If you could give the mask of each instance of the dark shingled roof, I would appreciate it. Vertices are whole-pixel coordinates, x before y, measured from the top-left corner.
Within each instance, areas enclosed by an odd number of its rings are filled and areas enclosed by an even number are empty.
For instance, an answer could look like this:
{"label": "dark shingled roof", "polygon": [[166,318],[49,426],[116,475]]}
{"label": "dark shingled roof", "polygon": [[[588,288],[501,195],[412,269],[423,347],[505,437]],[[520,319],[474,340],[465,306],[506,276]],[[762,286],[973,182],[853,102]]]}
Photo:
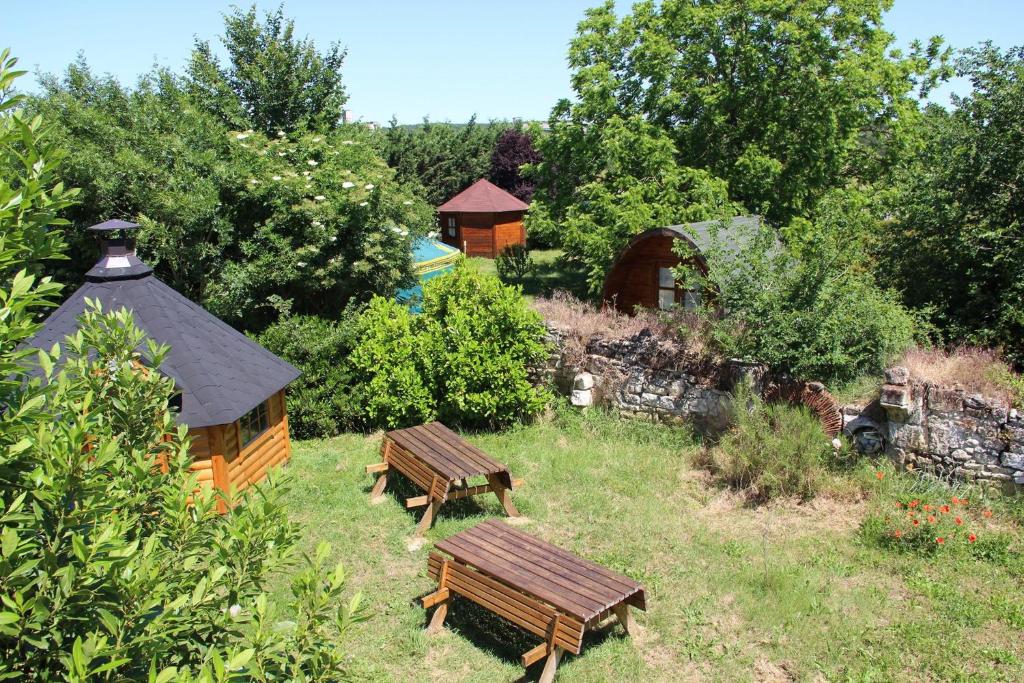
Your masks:
{"label": "dark shingled roof", "polygon": [[669,226],[662,229],[673,232],[692,241],[699,252],[706,253],[717,243],[722,250],[734,257],[739,255],[746,246],[751,237],[756,234],[761,221],[759,216],[738,216],[727,220],[714,220]]}
{"label": "dark shingled roof", "polygon": [[439,207],[438,212],[490,213],[528,210],[529,205],[485,179],[481,179]]}
{"label": "dark shingled roof", "polygon": [[86,276],[86,282],[46,320],[44,327],[27,345],[47,350],[77,330],[79,316],[85,311],[85,298],[100,300],[105,312],[125,308],[133,311],[136,325],[155,341],[170,346],[170,351],[160,370],[174,380],[182,395],[182,408],[177,420],[194,428],[231,423],[300,376],[299,371],[154,277],[150,268],[136,258],[129,240],[110,240],[105,248],[105,255]]}

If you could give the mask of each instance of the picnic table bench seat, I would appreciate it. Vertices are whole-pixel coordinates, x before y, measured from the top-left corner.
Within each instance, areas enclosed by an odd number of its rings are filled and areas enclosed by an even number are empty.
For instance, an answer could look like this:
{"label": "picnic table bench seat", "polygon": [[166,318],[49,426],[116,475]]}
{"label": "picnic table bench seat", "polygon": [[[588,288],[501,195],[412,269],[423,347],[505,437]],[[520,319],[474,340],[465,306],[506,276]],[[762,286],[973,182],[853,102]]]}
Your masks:
{"label": "picnic table bench seat", "polygon": [[[388,473],[392,470],[398,471],[425,494],[406,499],[407,508],[427,506],[415,532],[420,535],[429,528],[441,505],[451,500],[493,492],[509,516],[520,516],[511,499],[511,491],[522,483],[518,480],[513,480],[507,466],[466,441],[442,423],[436,422],[386,432],[381,447],[381,462],[366,466],[367,473],[380,473],[371,492],[371,500],[378,500],[388,483]],[[467,480],[474,477],[484,477],[488,483],[470,486]]]}
{"label": "picnic table bench seat", "polygon": [[580,654],[584,631],[595,628],[612,614],[628,633],[631,627],[628,605],[646,610],[644,587],[631,579],[522,532],[499,520],[488,520],[438,543],[428,557],[428,575],[438,581],[438,589],[423,599],[424,608],[438,605],[428,629],[436,632],[444,623],[452,593],[459,594],[543,639],[542,643],[521,656],[524,668],[547,657],[541,681],[552,681],[563,651]]}

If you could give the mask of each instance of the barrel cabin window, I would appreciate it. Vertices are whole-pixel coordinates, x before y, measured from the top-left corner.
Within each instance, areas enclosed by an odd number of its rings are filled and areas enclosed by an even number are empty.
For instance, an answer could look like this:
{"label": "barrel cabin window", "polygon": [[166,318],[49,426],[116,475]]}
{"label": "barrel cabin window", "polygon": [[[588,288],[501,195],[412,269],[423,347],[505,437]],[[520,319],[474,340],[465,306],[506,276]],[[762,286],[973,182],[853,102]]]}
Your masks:
{"label": "barrel cabin window", "polygon": [[241,442],[243,446],[250,443],[261,434],[268,429],[269,425],[267,406],[267,402],[264,401],[240,418],[239,423]]}
{"label": "barrel cabin window", "polygon": [[676,285],[673,273],[671,267],[659,267],[658,272],[658,280],[659,284],[658,295],[658,308],[662,310],[668,310],[676,305]]}

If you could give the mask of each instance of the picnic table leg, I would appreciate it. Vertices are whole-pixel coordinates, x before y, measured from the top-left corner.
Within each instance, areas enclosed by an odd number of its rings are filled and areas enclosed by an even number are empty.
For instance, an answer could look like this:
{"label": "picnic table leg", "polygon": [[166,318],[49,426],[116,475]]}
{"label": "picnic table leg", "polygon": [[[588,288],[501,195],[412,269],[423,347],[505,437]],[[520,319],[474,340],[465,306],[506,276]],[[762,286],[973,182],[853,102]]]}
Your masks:
{"label": "picnic table leg", "polygon": [[551,651],[546,660],[544,668],[539,679],[539,683],[553,683],[557,667],[560,661],[563,651],[562,647],[555,646]]}
{"label": "picnic table leg", "polygon": [[618,620],[627,634],[631,634],[633,624],[628,605],[624,603],[621,603],[613,607],[612,609]]}
{"label": "picnic table leg", "polygon": [[382,495],[387,484],[388,476],[387,469],[378,476],[378,477],[371,491],[370,496],[371,503],[378,502]]}
{"label": "picnic table leg", "polygon": [[491,489],[495,494],[507,514],[511,517],[519,517],[520,513],[514,505],[511,498],[511,489],[505,486],[496,475],[487,474],[488,483]]}
{"label": "picnic table leg", "polygon": [[427,629],[427,634],[435,634],[440,631],[443,627],[451,599],[450,594],[447,594],[447,585],[448,563],[447,561],[442,565],[439,575],[438,591],[434,595],[444,595],[444,597],[437,605]]}
{"label": "picnic table leg", "polygon": [[416,528],[415,535],[421,536],[429,529],[438,510],[442,502],[436,499],[432,499],[426,509]]}

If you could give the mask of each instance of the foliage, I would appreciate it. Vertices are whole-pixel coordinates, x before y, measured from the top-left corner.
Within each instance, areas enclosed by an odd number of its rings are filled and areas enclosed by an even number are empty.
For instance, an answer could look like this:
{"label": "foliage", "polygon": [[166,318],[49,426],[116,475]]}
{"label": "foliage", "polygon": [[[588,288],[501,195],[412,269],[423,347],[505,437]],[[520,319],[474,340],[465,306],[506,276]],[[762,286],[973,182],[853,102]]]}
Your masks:
{"label": "foliage", "polygon": [[439,419],[446,423],[471,428],[499,428],[527,420],[541,412],[551,396],[531,375],[531,370],[546,358],[545,329],[539,315],[526,307],[518,289],[506,286],[495,278],[483,276],[461,264],[453,273],[430,280],[424,287],[423,312],[418,319],[424,334],[423,365],[432,384]]}
{"label": "foliage", "polygon": [[846,382],[865,372],[879,372],[914,341],[915,319],[898,301],[896,295],[879,287],[864,266],[863,235],[875,225],[869,209],[848,192],[823,200],[820,218],[813,227],[794,228],[790,248],[780,245],[771,229],[763,225],[756,229],[730,226],[727,240],[720,229],[713,230],[713,244],[703,252],[709,268],[703,287],[716,294],[706,304],[704,315],[711,320],[712,342],[723,355],[767,363],[772,369],[799,378],[834,383]]}
{"label": "foliage", "polygon": [[728,201],[725,183],[700,170],[676,165],[671,139],[639,116],[624,119],[613,115],[593,136],[592,146],[586,154],[601,172],[596,179],[581,184],[562,200],[569,202],[560,221],[556,221],[546,194],[539,192],[535,208],[527,217],[527,233],[551,240],[557,233],[568,257],[574,259],[585,267],[591,294],[599,293],[609,266],[632,237],[650,228],[734,215],[740,208]]}
{"label": "foliage", "polygon": [[[116,216],[141,222],[140,252],[163,280],[227,321],[257,331],[276,318],[279,309],[334,316],[352,299],[367,300],[372,293],[390,293],[410,275],[410,239],[433,224],[433,211],[392,179],[394,174],[375,153],[370,133],[360,126],[347,126],[334,132],[267,136],[251,131],[230,131],[195,106],[174,75],[162,70],[142,78],[133,91],[111,79],[95,77],[82,62],[71,66],[63,79],[45,77],[43,95],[31,104],[55,124],[55,143],[70,151],[59,175],[67,183],[82,187],[81,203],[68,215],[78,228]],[[59,273],[65,280],[76,281],[95,260],[95,244],[77,231],[71,269]]]}
{"label": "foliage", "polygon": [[428,343],[414,317],[407,308],[389,299],[377,296],[370,303],[367,309],[359,318],[355,328],[356,344],[349,357],[358,385],[354,391],[359,398],[362,418],[367,426],[388,428],[403,427],[430,421],[436,417],[436,397],[426,365],[430,360],[426,351]]}
{"label": "foliage", "polygon": [[221,41],[228,55],[228,66],[223,66],[207,41],[196,39],[188,70],[187,87],[190,99],[230,128],[237,129],[253,128],[270,136],[280,131],[291,133],[301,128],[320,131],[333,129],[341,123],[343,106],[347,99],[342,83],[341,69],[346,53],[336,42],[322,54],[309,38],[298,40],[294,34],[294,21],[284,17],[283,6],[265,15],[260,24],[255,3],[247,10],[236,7],[224,15],[225,31]]}
{"label": "foliage", "polygon": [[907,305],[929,309],[931,321],[957,342],[1003,346],[1006,356],[1018,366],[1024,365],[1024,264],[1024,215],[1021,184],[1024,148],[1024,47],[1004,51],[987,44],[964,53],[958,63],[958,73],[971,80],[972,94],[955,100],[952,113],[937,107],[930,108],[920,129],[923,139],[919,153],[909,158],[897,174],[891,209],[895,219],[879,237],[876,250],[881,254],[881,269],[902,292]]}
{"label": "foliage", "polygon": [[529,249],[523,244],[514,244],[508,246],[500,252],[495,261],[496,270],[500,279],[505,282],[520,283],[537,267],[530,256]]}
{"label": "foliage", "polygon": [[[287,488],[273,484],[248,490],[230,515],[217,514],[217,496],[197,488],[196,476],[190,474],[186,427],[176,427],[168,406],[174,382],[157,370],[168,350],[147,340],[126,310],[103,314],[96,306],[82,316],[80,330],[60,346],[30,354],[15,347],[39,328],[33,319],[57,289],[55,285],[26,271],[61,251],[56,214],[72,197],[53,178],[55,159],[43,141],[46,130],[38,119],[24,121],[17,100],[4,98],[0,106],[0,150],[4,159],[30,160],[23,174],[0,174],[0,231],[6,244],[0,255],[5,280],[0,293],[6,314],[0,332],[0,367],[4,368],[3,411],[0,424],[0,678],[154,680],[196,676],[207,681],[233,678],[331,680],[343,675],[346,663],[335,642],[361,615],[358,598],[335,610],[345,581],[340,567],[325,584],[321,562],[299,576],[293,605],[304,618],[282,628],[255,630],[252,610],[267,599],[263,591],[270,573],[290,563],[298,530],[287,521],[282,504]],[[0,92],[6,92],[16,73],[6,53],[0,59]],[[29,365],[37,367],[39,376],[29,377]]]}
{"label": "foliage", "polygon": [[506,128],[497,138],[491,158],[489,177],[494,184],[510,193],[527,204],[531,202],[534,190],[534,183],[523,177],[522,170],[524,165],[538,163],[541,159],[541,155],[536,149],[533,142],[534,133],[516,128]]}
{"label": "foliage", "polygon": [[831,445],[818,418],[804,407],[784,404],[766,404],[742,384],[732,399],[732,424],[730,429],[707,453],[707,463],[715,476],[729,486],[746,493],[753,500],[762,502],[781,497],[811,498],[821,489],[826,478],[826,468],[832,455]]}
{"label": "foliage", "polygon": [[904,122],[913,120],[918,109],[911,91],[926,93],[945,72],[941,41],[935,38],[926,46],[915,42],[907,56],[889,48],[894,38],[881,27],[882,15],[892,0],[771,0],[754,4],[740,0],[672,0],[636,3],[631,13],[619,18],[611,1],[587,12],[568,51],[575,100],[561,100],[551,112],[551,133],[540,145],[544,160],[538,167],[538,199],[547,204],[556,221],[577,202],[571,198],[578,187],[603,179],[599,140],[612,122],[639,117],[666,137],[679,165],[703,170],[727,182],[731,196],[775,223],[784,224],[797,215],[810,215],[823,193],[846,184],[851,177],[870,182],[885,170],[904,147]]}
{"label": "foliage", "polygon": [[340,320],[330,321],[314,316],[286,315],[263,331],[256,339],[261,346],[289,362],[301,371],[302,375],[288,387],[287,400],[289,427],[292,437],[297,439],[329,436],[356,426],[356,407],[352,389],[356,382],[351,366],[339,360],[347,358],[356,342],[354,312],[347,312]]}
{"label": "foliage", "polygon": [[397,180],[418,187],[420,195],[433,207],[439,206],[481,178],[488,177],[497,140],[510,125],[503,122],[477,123],[475,116],[466,124],[437,123],[425,119],[420,126],[401,126],[393,119],[388,127],[379,133],[378,140],[383,158],[396,173]]}

